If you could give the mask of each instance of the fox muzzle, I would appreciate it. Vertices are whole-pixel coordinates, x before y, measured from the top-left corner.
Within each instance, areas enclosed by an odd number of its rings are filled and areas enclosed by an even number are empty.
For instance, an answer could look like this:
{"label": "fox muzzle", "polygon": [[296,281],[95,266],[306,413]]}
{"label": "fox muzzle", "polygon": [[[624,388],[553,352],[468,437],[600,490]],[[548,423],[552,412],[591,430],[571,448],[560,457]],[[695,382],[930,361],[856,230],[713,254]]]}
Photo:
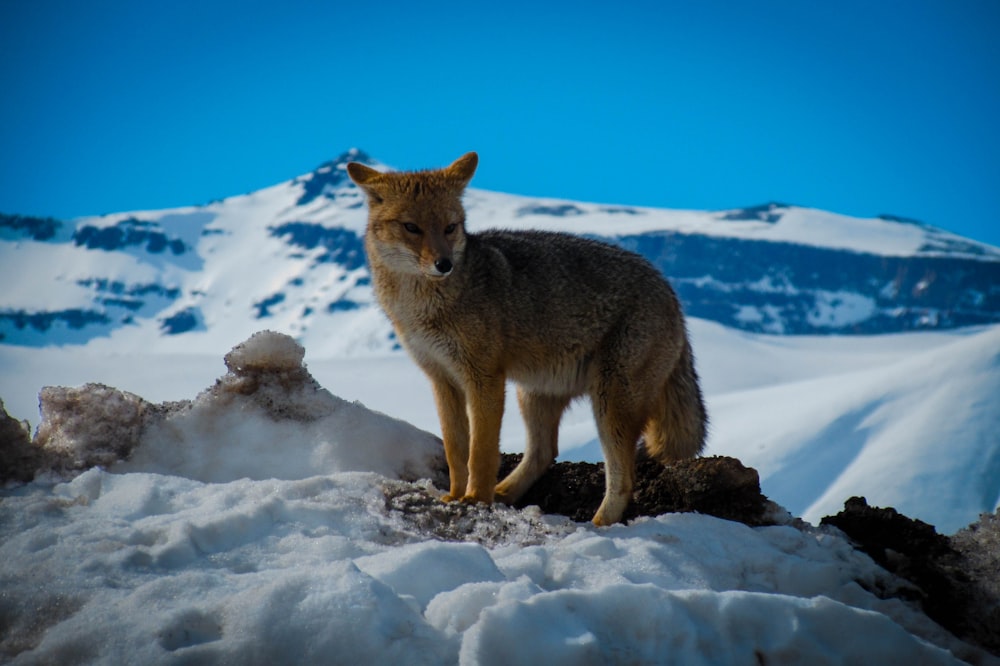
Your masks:
{"label": "fox muzzle", "polygon": [[449,275],[453,268],[453,264],[452,260],[446,257],[435,259],[434,264],[435,269],[443,276]]}

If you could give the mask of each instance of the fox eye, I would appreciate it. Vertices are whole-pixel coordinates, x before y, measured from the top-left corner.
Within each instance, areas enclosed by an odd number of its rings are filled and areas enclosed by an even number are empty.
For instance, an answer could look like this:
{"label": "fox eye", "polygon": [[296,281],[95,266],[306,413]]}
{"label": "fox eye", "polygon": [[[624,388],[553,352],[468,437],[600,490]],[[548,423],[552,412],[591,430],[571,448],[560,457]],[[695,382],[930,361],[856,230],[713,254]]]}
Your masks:
{"label": "fox eye", "polygon": [[445,227],[444,232],[447,235],[454,233],[457,228],[457,224],[453,223]]}
{"label": "fox eye", "polygon": [[406,231],[412,234],[421,234],[422,232],[419,226],[413,223],[403,223],[403,226]]}

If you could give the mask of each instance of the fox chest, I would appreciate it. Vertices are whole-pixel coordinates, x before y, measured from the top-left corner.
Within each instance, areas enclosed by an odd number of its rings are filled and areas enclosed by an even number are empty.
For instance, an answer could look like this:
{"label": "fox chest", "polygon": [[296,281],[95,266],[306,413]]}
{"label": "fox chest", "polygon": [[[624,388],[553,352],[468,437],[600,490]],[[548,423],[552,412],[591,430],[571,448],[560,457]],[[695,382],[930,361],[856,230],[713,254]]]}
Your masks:
{"label": "fox chest", "polygon": [[463,378],[468,374],[463,370],[464,364],[463,359],[467,357],[467,353],[456,338],[438,329],[418,327],[397,327],[397,335],[406,350],[420,366],[426,370],[442,371],[459,384],[463,383]]}
{"label": "fox chest", "polygon": [[389,303],[382,306],[392,322],[398,339],[411,356],[423,367],[429,365],[442,366],[449,369],[449,374],[454,374],[451,370],[465,354],[462,341],[455,333],[447,318],[426,308],[411,308],[399,303]]}

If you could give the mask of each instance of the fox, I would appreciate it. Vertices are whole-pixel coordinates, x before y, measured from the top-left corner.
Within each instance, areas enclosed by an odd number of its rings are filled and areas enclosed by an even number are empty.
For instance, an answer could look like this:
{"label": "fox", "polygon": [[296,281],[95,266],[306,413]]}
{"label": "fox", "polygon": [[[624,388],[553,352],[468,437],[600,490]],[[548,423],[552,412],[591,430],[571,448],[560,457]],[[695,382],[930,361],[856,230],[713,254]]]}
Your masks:
{"label": "fox", "polygon": [[[462,197],[478,166],[478,154],[470,151],[445,168],[387,173],[354,161],[345,166],[350,179],[363,191],[369,208],[364,243],[376,299],[392,324],[398,340],[429,379],[440,423],[450,486],[442,500],[472,503],[516,503],[554,462],[558,454],[558,427],[563,414],[573,399],[589,396],[605,461],[605,495],[591,522],[600,527],[620,522],[632,498],[639,438],[650,456],[664,464],[697,456],[705,445],[707,418],[686,324],[677,295],[662,274],[643,257],[619,247],[573,234],[542,231],[468,231]],[[526,432],[524,455],[515,469],[499,483],[500,433],[508,380],[515,385]]]}

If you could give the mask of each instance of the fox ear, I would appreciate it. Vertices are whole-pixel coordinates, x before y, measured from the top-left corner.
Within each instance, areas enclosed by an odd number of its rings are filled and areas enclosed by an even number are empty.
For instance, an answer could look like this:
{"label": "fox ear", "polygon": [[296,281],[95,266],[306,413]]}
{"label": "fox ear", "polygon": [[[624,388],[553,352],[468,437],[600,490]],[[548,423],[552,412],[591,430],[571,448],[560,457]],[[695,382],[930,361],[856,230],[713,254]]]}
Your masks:
{"label": "fox ear", "polygon": [[383,199],[378,193],[375,188],[376,179],[383,174],[376,170],[363,164],[356,162],[349,162],[346,167],[348,174],[352,181],[364,190],[368,196],[371,202],[381,203]]}
{"label": "fox ear", "polygon": [[444,170],[449,177],[459,181],[463,188],[471,180],[476,170],[478,163],[478,155],[474,152],[469,152],[459,158]]}
{"label": "fox ear", "polygon": [[372,178],[377,176],[381,173],[374,169],[358,162],[349,162],[346,167],[348,174],[354,183],[359,185],[363,185]]}

